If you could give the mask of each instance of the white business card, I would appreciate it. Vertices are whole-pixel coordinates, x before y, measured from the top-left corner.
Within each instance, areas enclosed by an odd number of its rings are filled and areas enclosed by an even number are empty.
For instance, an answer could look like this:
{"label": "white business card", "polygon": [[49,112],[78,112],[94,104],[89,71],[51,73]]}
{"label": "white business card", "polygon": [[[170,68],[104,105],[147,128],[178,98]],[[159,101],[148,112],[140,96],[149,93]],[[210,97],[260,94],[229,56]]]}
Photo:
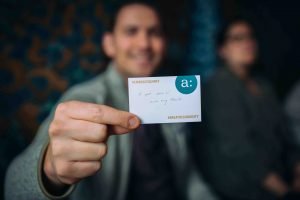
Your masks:
{"label": "white business card", "polygon": [[129,101],[129,112],[137,115],[143,124],[166,123],[191,122],[201,122],[201,92],[200,75],[192,75],[190,76],[176,76],[154,77],[130,78],[128,79]]}

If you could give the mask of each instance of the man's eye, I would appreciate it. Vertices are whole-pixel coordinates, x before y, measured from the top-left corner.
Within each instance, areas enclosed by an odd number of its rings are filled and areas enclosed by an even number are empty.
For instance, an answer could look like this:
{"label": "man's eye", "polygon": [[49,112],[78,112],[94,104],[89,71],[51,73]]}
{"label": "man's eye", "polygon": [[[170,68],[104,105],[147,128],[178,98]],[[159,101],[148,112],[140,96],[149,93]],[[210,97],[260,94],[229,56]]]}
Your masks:
{"label": "man's eye", "polygon": [[162,36],[162,31],[159,29],[153,29],[149,31],[149,34],[153,36]]}
{"label": "man's eye", "polygon": [[129,36],[130,36],[134,35],[137,31],[137,29],[135,28],[130,28],[126,30],[125,29],[125,34]]}

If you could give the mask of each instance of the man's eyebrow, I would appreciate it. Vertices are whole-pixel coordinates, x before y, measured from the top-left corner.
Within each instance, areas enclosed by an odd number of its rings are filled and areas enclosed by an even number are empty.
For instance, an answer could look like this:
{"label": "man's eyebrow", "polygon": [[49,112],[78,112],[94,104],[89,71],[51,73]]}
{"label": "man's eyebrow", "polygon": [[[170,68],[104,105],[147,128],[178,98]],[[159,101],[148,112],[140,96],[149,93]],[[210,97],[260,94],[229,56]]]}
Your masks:
{"label": "man's eyebrow", "polygon": [[[124,26],[144,26],[144,24],[139,22],[135,23],[136,22],[127,22],[129,23],[125,23]],[[154,23],[152,24],[147,25],[147,27],[161,27],[161,24],[157,23],[157,24]]]}
{"label": "man's eyebrow", "polygon": [[127,25],[123,27],[124,32],[125,31],[132,30],[137,30],[140,28],[138,26],[134,25]]}
{"label": "man's eyebrow", "polygon": [[126,24],[123,26],[128,27],[138,27],[140,25],[134,24]]}
{"label": "man's eyebrow", "polygon": [[150,26],[147,28],[152,29],[158,29],[156,28],[161,29],[162,28],[161,25],[157,24],[155,25]]}
{"label": "man's eyebrow", "polygon": [[125,31],[126,30],[133,30],[144,29],[148,31],[158,30],[162,31],[162,28],[160,24],[154,24],[145,26],[137,24],[131,23],[133,24],[127,23],[129,24],[124,24],[123,28],[121,28]]}

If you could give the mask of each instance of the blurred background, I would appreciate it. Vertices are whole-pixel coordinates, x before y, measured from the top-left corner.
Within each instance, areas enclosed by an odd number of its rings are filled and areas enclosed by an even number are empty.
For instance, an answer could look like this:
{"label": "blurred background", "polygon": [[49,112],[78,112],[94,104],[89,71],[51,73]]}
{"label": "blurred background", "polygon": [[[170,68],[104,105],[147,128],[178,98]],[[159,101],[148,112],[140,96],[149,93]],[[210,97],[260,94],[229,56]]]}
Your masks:
{"label": "blurred background", "polygon": [[[35,0],[1,0],[0,7],[0,147],[0,200],[3,194],[3,183],[6,169],[13,158],[23,150],[32,140],[40,123],[47,115],[62,93],[71,86],[86,80],[104,71],[107,61],[101,50],[101,37],[110,16],[111,11],[120,0],[104,0],[100,1],[86,0],[80,0],[76,1],[66,0],[39,1]],[[236,15],[244,16],[251,21],[255,28],[259,46],[261,64],[259,70],[272,83],[278,98],[283,102],[295,83],[300,77],[300,36],[300,1],[282,0],[175,0],[160,0],[158,4],[167,23],[167,32],[169,45],[165,73],[170,75],[189,74],[200,74],[205,82],[213,73],[218,64],[215,43],[215,35],[224,21]]]}

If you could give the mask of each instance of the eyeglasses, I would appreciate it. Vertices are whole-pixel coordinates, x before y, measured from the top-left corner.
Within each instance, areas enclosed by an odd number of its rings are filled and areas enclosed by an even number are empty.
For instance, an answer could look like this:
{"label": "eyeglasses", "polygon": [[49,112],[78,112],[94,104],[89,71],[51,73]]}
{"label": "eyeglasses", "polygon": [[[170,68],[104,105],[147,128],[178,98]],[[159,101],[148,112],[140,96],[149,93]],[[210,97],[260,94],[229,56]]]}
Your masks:
{"label": "eyeglasses", "polygon": [[228,41],[226,42],[240,42],[248,40],[255,40],[255,38],[253,34],[239,34],[235,35],[228,35],[226,40]]}

